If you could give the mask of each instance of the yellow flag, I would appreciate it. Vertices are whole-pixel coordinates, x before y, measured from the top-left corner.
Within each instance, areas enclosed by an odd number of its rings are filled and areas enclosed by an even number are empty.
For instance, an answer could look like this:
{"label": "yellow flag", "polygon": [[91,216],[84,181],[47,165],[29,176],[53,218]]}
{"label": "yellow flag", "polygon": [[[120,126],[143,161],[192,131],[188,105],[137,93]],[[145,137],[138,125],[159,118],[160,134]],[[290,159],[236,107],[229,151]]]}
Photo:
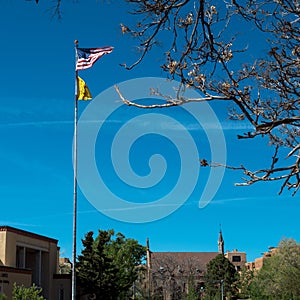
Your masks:
{"label": "yellow flag", "polygon": [[91,100],[92,98],[92,96],[90,92],[88,87],[83,79],[78,76],[77,77],[77,82],[78,86],[77,95],[77,100]]}

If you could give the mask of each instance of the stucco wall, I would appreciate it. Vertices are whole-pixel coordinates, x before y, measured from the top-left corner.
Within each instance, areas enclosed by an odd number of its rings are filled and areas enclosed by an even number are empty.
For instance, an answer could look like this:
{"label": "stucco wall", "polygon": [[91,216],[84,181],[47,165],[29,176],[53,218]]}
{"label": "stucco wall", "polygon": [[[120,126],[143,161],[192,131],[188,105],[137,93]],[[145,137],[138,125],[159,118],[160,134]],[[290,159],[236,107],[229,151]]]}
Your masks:
{"label": "stucco wall", "polygon": [[0,267],[0,278],[1,292],[5,294],[8,298],[8,299],[12,299],[12,295],[13,287],[14,283],[15,283],[20,286],[23,285],[26,287],[30,287],[31,285],[32,280],[31,271],[25,271],[15,270],[4,267]]}

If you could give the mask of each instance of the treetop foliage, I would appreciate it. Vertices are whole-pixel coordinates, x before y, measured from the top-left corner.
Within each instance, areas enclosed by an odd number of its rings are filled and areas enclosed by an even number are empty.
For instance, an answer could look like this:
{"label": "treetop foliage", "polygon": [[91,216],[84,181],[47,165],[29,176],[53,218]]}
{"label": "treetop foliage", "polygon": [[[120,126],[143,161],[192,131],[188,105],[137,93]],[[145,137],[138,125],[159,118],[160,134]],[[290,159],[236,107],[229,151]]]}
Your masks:
{"label": "treetop foliage", "polygon": [[300,245],[294,239],[283,239],[280,243],[273,256],[265,259],[263,266],[253,278],[250,285],[250,291],[253,299],[300,299],[300,290],[299,286],[300,274]]}
{"label": "treetop foliage", "polygon": [[223,287],[224,295],[228,295],[229,299],[237,294],[236,284],[238,279],[238,274],[235,268],[231,262],[226,258],[225,258],[223,254],[219,254],[207,264],[207,270],[205,274],[205,294],[210,297],[214,297],[221,294],[219,293]]}
{"label": "treetop foliage", "polygon": [[115,234],[113,230],[99,230],[97,238],[94,238],[94,233],[91,231],[86,234],[84,239],[82,239],[83,249],[78,257],[78,261],[76,265],[78,293],[78,295],[85,295],[87,294],[96,296],[96,299],[114,300],[119,299],[123,299],[128,293],[134,282],[138,279],[139,273],[143,270],[141,267],[146,254],[146,248],[133,239],[127,238],[121,233]]}
{"label": "treetop foliage", "polygon": [[12,299],[15,300],[42,300],[46,299],[44,297],[40,295],[42,291],[42,289],[37,287],[34,283],[31,287],[26,287],[23,285],[19,286],[15,283],[14,282],[13,289],[13,294]]}

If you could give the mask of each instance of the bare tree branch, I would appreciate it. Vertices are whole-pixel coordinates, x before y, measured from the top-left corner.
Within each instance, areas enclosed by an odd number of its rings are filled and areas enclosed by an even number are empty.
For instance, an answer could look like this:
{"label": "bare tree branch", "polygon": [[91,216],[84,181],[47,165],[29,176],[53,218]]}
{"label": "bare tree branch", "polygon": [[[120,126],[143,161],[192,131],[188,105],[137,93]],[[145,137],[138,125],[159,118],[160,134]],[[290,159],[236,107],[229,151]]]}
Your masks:
{"label": "bare tree branch", "polygon": [[[275,149],[269,167],[251,171],[242,164],[240,167],[223,166],[216,163],[203,160],[201,165],[208,165],[212,167],[223,167],[234,170],[240,170],[246,175],[245,182],[236,185],[248,185],[261,181],[282,181],[281,193],[285,187],[295,193],[299,190],[300,110],[300,45],[300,6],[297,0],[277,1],[270,0],[226,1],[201,0],[197,2],[174,0],[127,0],[133,7],[132,13],[138,17],[136,25],[128,26],[125,32],[138,42],[142,54],[129,68],[137,67],[146,58],[146,54],[155,47],[160,51],[165,61],[160,67],[168,79],[175,79],[182,83],[175,98],[168,95],[163,96],[165,103],[145,105],[127,99],[117,87],[115,87],[120,98],[125,104],[142,108],[164,108],[191,102],[214,101],[225,101],[230,105],[229,118],[236,121],[246,120],[252,125],[253,129],[238,135],[238,139],[252,139],[260,137],[268,137],[269,145]],[[257,46],[257,39],[245,41],[237,28],[237,24],[241,24],[241,28],[250,28],[261,41],[269,41],[262,48],[267,50],[255,56],[250,50]],[[185,99],[182,95],[186,88],[196,89],[200,95],[198,99]]]}

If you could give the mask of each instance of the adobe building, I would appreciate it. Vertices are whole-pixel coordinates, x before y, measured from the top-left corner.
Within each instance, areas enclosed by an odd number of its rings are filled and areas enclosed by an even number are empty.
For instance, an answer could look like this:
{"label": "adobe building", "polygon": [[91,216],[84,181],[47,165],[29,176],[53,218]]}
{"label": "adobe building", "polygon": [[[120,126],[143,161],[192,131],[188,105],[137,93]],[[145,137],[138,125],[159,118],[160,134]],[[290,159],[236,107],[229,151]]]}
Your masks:
{"label": "adobe building", "polygon": [[245,268],[246,262],[247,264],[246,258],[246,254],[245,252],[241,252],[236,249],[232,250],[234,251],[227,251],[224,256],[233,264],[238,272]]}
{"label": "adobe building", "polygon": [[0,292],[6,295],[10,300],[12,297],[13,284],[15,283],[20,286],[30,287],[34,284],[42,289],[42,294],[46,299],[57,300],[62,300],[71,299],[70,290],[71,292],[71,282],[69,274],[59,274],[59,253],[58,240],[8,226],[0,226]]}
{"label": "adobe building", "polygon": [[238,272],[242,270],[244,268],[247,261],[246,258],[246,254],[245,252],[241,252],[236,249],[235,249],[232,251],[226,251],[226,253],[224,253],[224,240],[222,235],[222,231],[220,230],[219,234],[218,243],[218,249],[219,253],[222,253],[235,267]]}
{"label": "adobe building", "polygon": [[258,258],[256,258],[254,262],[250,262],[246,263],[246,265],[247,269],[252,270],[254,270],[259,271],[262,267],[264,263],[265,260],[270,257],[274,255],[277,249],[276,247],[269,247],[269,249],[266,253],[265,251],[262,256]]}

